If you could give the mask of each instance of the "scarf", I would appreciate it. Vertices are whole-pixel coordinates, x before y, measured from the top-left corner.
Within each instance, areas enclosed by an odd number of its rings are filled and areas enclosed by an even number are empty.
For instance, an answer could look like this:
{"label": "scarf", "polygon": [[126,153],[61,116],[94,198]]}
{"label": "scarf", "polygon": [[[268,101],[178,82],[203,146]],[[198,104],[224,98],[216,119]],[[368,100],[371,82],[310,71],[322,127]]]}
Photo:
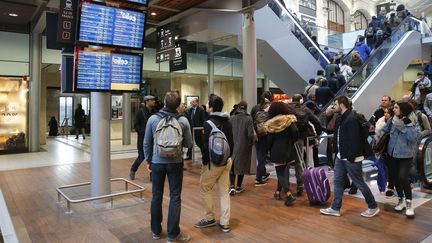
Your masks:
{"label": "scarf", "polygon": [[[393,124],[393,126],[399,130],[401,130],[409,124],[404,124],[404,121],[402,119],[395,115],[392,120]],[[411,124],[415,124],[418,123],[416,114],[413,112],[412,111],[408,117],[411,121],[410,125]]]}
{"label": "scarf", "polygon": [[264,123],[264,128],[267,132],[268,133],[276,133],[280,132],[284,130],[291,125],[291,124],[296,122],[297,120],[295,116],[293,115],[278,115],[270,119]]}

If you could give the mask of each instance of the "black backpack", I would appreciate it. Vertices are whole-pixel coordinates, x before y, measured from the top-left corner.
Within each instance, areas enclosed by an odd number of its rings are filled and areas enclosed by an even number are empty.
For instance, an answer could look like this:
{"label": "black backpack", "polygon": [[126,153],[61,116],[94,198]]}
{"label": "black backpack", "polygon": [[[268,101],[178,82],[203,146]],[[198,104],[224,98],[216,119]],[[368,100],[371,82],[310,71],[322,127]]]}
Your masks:
{"label": "black backpack", "polygon": [[316,136],[316,134],[309,121],[309,115],[307,111],[307,108],[303,107],[295,107],[294,110],[297,121],[296,123],[295,123],[298,129],[300,137],[304,139],[311,136]]}
{"label": "black backpack", "polygon": [[370,134],[371,127],[372,127],[370,122],[368,121],[364,115],[355,111],[353,111],[357,120],[359,124],[360,130],[360,135],[363,149],[363,156],[366,158],[374,154],[373,153],[373,152],[368,140],[367,140]]}

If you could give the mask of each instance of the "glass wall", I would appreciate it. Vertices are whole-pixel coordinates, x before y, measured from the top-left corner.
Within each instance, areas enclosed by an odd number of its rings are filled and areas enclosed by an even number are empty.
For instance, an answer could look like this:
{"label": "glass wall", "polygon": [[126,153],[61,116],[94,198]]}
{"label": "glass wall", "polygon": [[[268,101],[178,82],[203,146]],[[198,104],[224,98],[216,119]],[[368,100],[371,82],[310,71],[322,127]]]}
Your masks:
{"label": "glass wall", "polygon": [[27,136],[27,115],[28,101],[27,90],[28,85],[27,81],[17,78],[6,78],[0,77],[0,153],[18,152],[22,152],[26,151]]}
{"label": "glass wall", "polygon": [[60,126],[65,127],[65,126],[68,127],[72,126],[73,122],[73,97],[70,97],[62,96],[60,97],[59,98],[59,118]]}

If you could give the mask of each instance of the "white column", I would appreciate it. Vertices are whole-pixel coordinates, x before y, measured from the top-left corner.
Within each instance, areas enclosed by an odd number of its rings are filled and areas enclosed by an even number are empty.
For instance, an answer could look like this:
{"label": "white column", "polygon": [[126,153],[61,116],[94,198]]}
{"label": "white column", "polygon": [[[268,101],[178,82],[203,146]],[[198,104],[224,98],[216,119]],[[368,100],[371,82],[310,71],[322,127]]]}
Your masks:
{"label": "white column", "polygon": [[131,110],[131,93],[124,93],[123,96],[123,102],[122,106],[123,110],[122,131],[122,144],[125,145],[130,145],[131,143],[131,115],[132,117]]}
{"label": "white column", "polygon": [[244,19],[242,31],[243,33],[243,94],[243,98],[249,105],[249,111],[257,102],[257,62],[256,39],[256,33],[254,20],[253,16],[254,10],[252,9],[245,13],[244,14]]}
{"label": "white column", "polygon": [[264,75],[263,86],[263,91],[269,91],[270,89],[270,81],[267,75]]}
{"label": "white column", "polygon": [[30,44],[31,49],[30,50],[30,80],[29,84],[30,88],[29,97],[29,135],[28,133],[29,141],[29,152],[38,152],[40,149],[40,123],[39,119],[40,115],[40,109],[41,87],[41,47],[42,43],[41,39],[42,35],[36,32],[32,32],[30,39],[31,39]]}
{"label": "white column", "polygon": [[[207,47],[208,51],[208,92],[209,95],[213,93],[214,93],[214,60],[213,45],[212,43],[208,43]],[[207,97],[203,97],[202,99],[201,97],[201,101],[205,101]],[[220,95],[222,94],[217,94]]]}
{"label": "white column", "polygon": [[[110,174],[111,170],[110,165],[111,165],[110,156],[110,93],[104,92],[92,92],[91,95],[91,197],[109,194],[111,193]],[[102,201],[110,201],[108,199]]]}

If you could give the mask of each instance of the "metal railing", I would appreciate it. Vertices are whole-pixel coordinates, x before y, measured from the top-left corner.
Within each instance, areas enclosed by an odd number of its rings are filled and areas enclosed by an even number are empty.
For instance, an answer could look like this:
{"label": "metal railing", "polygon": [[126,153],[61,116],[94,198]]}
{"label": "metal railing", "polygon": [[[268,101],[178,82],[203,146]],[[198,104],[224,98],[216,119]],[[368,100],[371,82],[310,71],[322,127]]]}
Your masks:
{"label": "metal railing", "polygon": [[[58,203],[62,202],[61,201],[61,199],[62,195],[65,199],[67,203],[67,214],[71,214],[72,212],[71,207],[71,203],[80,203],[84,202],[97,200],[109,198],[111,203],[111,209],[113,206],[113,197],[130,194],[139,193],[140,193],[140,199],[143,200],[143,192],[145,189],[144,187],[130,181],[124,178],[114,178],[109,180],[111,181],[109,182],[120,181],[124,181],[125,183],[125,191],[123,192],[113,193],[105,195],[86,198],[78,199],[72,199],[63,192],[62,189],[69,188],[78,187],[88,185],[92,184],[90,183],[92,182],[87,182],[68,185],[62,186],[56,188],[58,197]],[[130,184],[138,188],[140,188],[136,190],[133,190],[129,191],[129,184]]]}

